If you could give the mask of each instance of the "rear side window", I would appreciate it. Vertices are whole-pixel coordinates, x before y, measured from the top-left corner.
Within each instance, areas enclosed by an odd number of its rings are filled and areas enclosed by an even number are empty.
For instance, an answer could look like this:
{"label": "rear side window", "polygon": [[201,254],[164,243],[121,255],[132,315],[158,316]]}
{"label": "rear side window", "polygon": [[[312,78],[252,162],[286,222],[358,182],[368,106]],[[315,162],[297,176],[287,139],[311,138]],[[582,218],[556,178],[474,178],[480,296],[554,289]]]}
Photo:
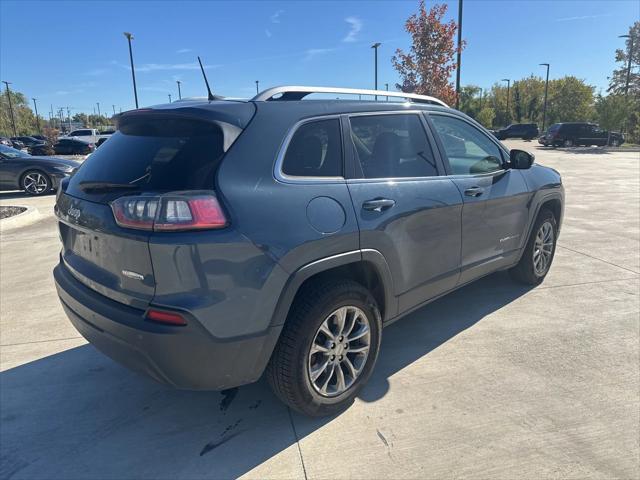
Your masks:
{"label": "rear side window", "polygon": [[282,171],[286,176],[307,177],[342,177],[342,153],[340,127],[339,119],[327,119],[308,122],[300,126],[293,135],[286,151],[282,166]]}
{"label": "rear side window", "polygon": [[355,116],[350,118],[352,137],[356,160],[357,176],[363,178],[398,178],[438,176],[436,164],[423,127],[420,118],[414,114],[400,114],[396,115],[377,115]]}
{"label": "rear side window", "polygon": [[88,158],[73,177],[69,185],[70,193],[82,182],[136,183],[141,191],[159,191],[213,189],[215,170],[224,153],[224,135],[219,126],[212,123],[188,119],[164,118],[139,118],[123,119],[118,131]]}

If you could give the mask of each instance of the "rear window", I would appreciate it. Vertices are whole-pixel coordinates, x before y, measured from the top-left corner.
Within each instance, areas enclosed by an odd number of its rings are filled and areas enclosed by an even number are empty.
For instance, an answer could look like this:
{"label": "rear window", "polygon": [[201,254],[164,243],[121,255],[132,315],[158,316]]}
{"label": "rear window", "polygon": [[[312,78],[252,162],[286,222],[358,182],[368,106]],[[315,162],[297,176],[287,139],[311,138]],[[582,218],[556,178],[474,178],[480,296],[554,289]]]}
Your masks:
{"label": "rear window", "polygon": [[187,119],[163,118],[143,118],[139,117],[122,121],[117,132],[87,159],[70,182],[68,192],[73,194],[78,192],[77,186],[82,182],[136,183],[144,191],[198,190],[214,188],[214,176],[216,168],[224,153],[224,135],[220,127],[213,123]]}

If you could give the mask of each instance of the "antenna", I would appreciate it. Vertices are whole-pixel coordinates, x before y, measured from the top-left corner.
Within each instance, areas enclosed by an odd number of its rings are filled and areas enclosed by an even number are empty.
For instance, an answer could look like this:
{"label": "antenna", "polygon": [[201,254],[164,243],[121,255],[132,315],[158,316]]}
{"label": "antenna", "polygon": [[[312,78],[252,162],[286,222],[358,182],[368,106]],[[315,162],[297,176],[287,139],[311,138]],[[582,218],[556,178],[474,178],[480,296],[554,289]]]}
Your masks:
{"label": "antenna", "polygon": [[198,60],[206,86],[208,95],[208,101],[212,101],[216,100],[216,98],[211,91],[205,72],[200,58],[198,55]]}

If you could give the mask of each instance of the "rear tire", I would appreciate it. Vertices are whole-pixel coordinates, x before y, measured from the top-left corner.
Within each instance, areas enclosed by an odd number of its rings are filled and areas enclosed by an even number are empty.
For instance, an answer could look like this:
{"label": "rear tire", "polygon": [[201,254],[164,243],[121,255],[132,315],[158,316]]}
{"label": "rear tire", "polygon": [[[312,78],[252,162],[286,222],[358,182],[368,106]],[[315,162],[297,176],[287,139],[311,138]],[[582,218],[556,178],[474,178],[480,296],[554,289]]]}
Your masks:
{"label": "rear tire", "polygon": [[294,410],[310,416],[324,416],[338,413],[350,405],[361,388],[370,377],[379,352],[382,324],[377,305],[370,293],[361,284],[348,280],[317,283],[303,288],[294,302],[266,371],[267,380],[277,397]]}
{"label": "rear tire", "polygon": [[574,142],[570,139],[565,139],[563,143],[563,147],[568,148],[572,147],[574,146]]}
{"label": "rear tire", "polygon": [[530,285],[537,285],[541,283],[549,272],[555,253],[557,237],[557,222],[551,210],[543,209],[539,214],[531,233],[519,263],[508,271],[512,278],[522,283]]}

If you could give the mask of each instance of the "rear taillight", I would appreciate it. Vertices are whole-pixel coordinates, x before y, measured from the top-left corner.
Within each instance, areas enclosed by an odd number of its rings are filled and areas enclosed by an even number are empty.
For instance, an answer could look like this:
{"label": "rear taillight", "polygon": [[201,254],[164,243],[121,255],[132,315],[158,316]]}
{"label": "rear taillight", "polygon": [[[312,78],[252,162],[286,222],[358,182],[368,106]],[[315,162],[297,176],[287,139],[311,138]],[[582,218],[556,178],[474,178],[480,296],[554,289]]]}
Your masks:
{"label": "rear taillight", "polygon": [[159,196],[122,196],[110,204],[117,224],[122,227],[144,230],[163,231],[177,231],[215,229],[222,228],[228,224],[223,211],[216,197],[210,194],[179,193]]}
{"label": "rear taillight", "polygon": [[147,319],[155,322],[178,326],[183,326],[187,325],[187,321],[183,316],[178,313],[174,312],[170,312],[152,309],[148,309],[146,316]]}

